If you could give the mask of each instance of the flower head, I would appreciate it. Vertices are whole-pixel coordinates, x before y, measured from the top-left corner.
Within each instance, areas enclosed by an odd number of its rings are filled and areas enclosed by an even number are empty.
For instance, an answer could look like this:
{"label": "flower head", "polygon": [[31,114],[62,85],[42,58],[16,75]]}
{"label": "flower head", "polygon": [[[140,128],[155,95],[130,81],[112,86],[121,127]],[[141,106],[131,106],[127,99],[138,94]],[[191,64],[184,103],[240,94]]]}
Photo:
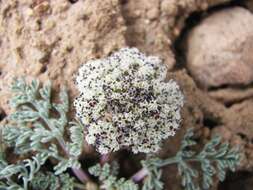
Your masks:
{"label": "flower head", "polygon": [[100,154],[105,154],[110,152],[120,150],[118,149],[128,147],[135,153],[142,152],[146,153],[155,152],[159,150],[162,140],[174,135],[176,130],[179,126],[181,118],[180,114],[180,110],[183,105],[183,95],[176,82],[172,80],[165,82],[167,72],[167,68],[157,57],[144,55],[135,48],[124,48],[104,59],[92,60],[80,67],[76,79],[76,85],[81,94],[74,100],[74,105],[76,109],[76,115],[87,128],[87,132],[86,139],[88,143],[94,145]]}

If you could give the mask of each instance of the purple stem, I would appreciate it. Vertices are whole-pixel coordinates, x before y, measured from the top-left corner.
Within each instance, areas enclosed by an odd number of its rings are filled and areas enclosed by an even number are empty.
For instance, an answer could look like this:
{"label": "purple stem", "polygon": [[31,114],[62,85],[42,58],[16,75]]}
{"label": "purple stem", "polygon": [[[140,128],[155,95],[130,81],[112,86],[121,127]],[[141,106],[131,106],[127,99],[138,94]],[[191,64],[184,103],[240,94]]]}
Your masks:
{"label": "purple stem", "polygon": [[[83,182],[90,181],[89,177],[86,173],[85,171],[84,171],[80,168],[71,168],[73,172],[80,181]],[[70,157],[70,155],[67,149],[66,150],[66,145],[63,138],[61,137],[56,137],[56,138],[59,143],[59,144],[67,156]],[[54,131],[55,127],[52,126],[50,122],[48,122],[48,121],[42,114],[41,117],[45,122],[48,126],[50,130]],[[31,102],[32,105],[34,105],[34,107],[38,107],[37,106],[35,103]]]}
{"label": "purple stem", "polygon": [[103,154],[102,156],[101,154],[100,163],[102,165],[103,165],[107,162],[109,161],[109,154]]}
{"label": "purple stem", "polygon": [[[84,183],[85,182],[90,181],[90,179],[87,173],[80,168],[74,168],[72,167],[71,169],[75,175],[80,181]],[[66,148],[64,141],[58,140],[59,143],[62,148],[67,156],[70,157],[70,155],[67,149]]]}
{"label": "purple stem", "polygon": [[75,175],[80,181],[84,183],[85,182],[89,181],[90,180],[89,177],[82,169],[78,168],[71,168],[71,169]]}
{"label": "purple stem", "polygon": [[145,168],[143,168],[140,170],[135,174],[131,177],[132,180],[137,183],[138,182],[142,181],[148,174],[148,170]]}

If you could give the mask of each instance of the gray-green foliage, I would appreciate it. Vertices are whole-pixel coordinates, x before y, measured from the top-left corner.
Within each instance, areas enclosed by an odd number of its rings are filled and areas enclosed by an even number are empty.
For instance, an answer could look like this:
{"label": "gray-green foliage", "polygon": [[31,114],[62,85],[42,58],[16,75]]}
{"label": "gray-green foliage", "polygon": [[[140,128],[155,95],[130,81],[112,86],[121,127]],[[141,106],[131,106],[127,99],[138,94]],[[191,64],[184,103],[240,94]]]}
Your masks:
{"label": "gray-green foliage", "polygon": [[[74,179],[64,172],[69,168],[80,168],[78,157],[82,152],[84,140],[83,126],[78,122],[68,122],[67,115],[69,105],[67,93],[64,88],[59,94],[60,103],[54,103],[51,99],[51,84],[49,83],[40,87],[39,83],[34,79],[29,85],[22,79],[14,81],[12,88],[14,95],[10,102],[12,106],[16,111],[8,117],[8,121],[6,125],[0,127],[1,131],[0,158],[0,189],[9,190],[26,190],[30,189],[43,190],[49,189],[54,190],[60,189],[67,190],[73,190],[75,185]],[[182,141],[180,149],[174,158],[163,159],[152,157],[152,156],[142,162],[144,172],[142,190],[163,190],[163,183],[161,179],[162,173],[162,167],[171,164],[176,164],[178,168],[179,174],[182,178],[182,185],[185,190],[190,190],[209,189],[213,182],[213,177],[216,175],[222,182],[225,178],[225,174],[228,169],[234,171],[240,160],[240,154],[238,149],[230,148],[229,144],[221,142],[220,137],[214,137],[198,152],[192,150],[192,146],[197,145],[193,137],[193,130],[188,130]],[[100,188],[110,190],[136,190],[140,187],[130,179],[118,178],[118,165],[114,163],[110,165],[106,163],[102,166],[97,164],[89,169],[90,174],[98,177]],[[2,144],[13,148],[15,154],[21,158],[17,163],[8,163],[5,158]],[[48,158],[53,158],[55,161],[54,172],[40,170]],[[200,170],[194,169],[192,163],[196,162],[200,164]],[[70,140],[66,142],[66,128],[69,133]]]}
{"label": "gray-green foliage", "polygon": [[[5,179],[2,181],[0,181],[0,189],[20,190],[24,190],[28,189],[29,184],[33,179],[36,174],[40,169],[41,165],[43,165],[47,158],[48,157],[44,154],[38,154],[31,159],[27,159],[17,162],[19,163],[13,164],[8,164],[4,158],[1,158],[0,163],[0,179]],[[18,178],[18,179],[22,180],[22,185],[17,184],[12,178],[15,174]]]}
{"label": "gray-green foliage", "polygon": [[[10,101],[10,105],[15,108],[15,112],[8,117],[8,124],[2,127],[1,125],[3,142],[8,146],[14,148],[15,154],[22,156],[28,154],[27,153],[35,155],[32,160],[25,160],[16,164],[9,164],[2,159],[1,162],[2,163],[1,168],[0,180],[5,179],[8,185],[10,185],[12,176],[18,174],[18,178],[22,179],[23,183],[22,184],[24,189],[27,189],[28,184],[39,170],[41,165],[43,165],[47,158],[51,157],[58,161],[54,168],[54,174],[57,175],[62,174],[68,168],[79,168],[80,166],[77,158],[80,154],[82,150],[83,136],[83,132],[81,126],[77,123],[73,122],[69,129],[71,142],[67,142],[64,138],[68,124],[67,115],[69,105],[68,96],[66,90],[62,89],[59,95],[60,103],[56,103],[52,102],[51,91],[51,85],[50,83],[40,86],[38,81],[34,80],[29,84],[22,79],[18,79],[13,82],[12,89],[14,96]],[[30,169],[26,171],[26,167],[30,167]]]}
{"label": "gray-green foliage", "polygon": [[[175,157],[170,158],[162,160],[157,158],[150,159],[145,161],[144,167],[149,171],[148,176],[149,180],[144,182],[145,190],[151,190],[153,189],[158,190],[162,189],[162,185],[158,178],[161,174],[159,168],[171,164],[177,164],[178,172],[182,179],[181,183],[185,190],[192,190],[209,189],[213,183],[213,177],[216,175],[220,181],[224,181],[227,170],[235,171],[240,162],[240,153],[238,148],[230,148],[229,143],[221,143],[221,138],[217,136],[213,137],[203,148],[200,152],[196,152],[190,149],[192,146],[196,145],[196,141],[192,138],[194,134],[192,129],[189,129],[182,140],[180,149],[177,153]],[[193,162],[200,164],[200,170],[194,169],[192,164]],[[154,178],[154,172],[156,172],[156,176]]]}
{"label": "gray-green foliage", "polygon": [[[177,157],[181,160],[178,164],[179,175],[182,175],[182,184],[185,188],[187,190],[205,189],[209,189],[213,182],[212,177],[216,174],[221,182],[225,179],[225,175],[227,170],[235,171],[235,170],[238,165],[240,161],[240,154],[238,148],[230,148],[229,143],[221,143],[221,138],[217,136],[213,137],[203,148],[199,153],[187,149],[197,143],[192,138],[194,134],[192,130],[189,130],[184,137],[182,141],[181,147],[179,152],[177,153]],[[190,165],[191,162],[199,162],[201,169],[199,172]],[[199,187],[198,183],[194,183],[194,178],[199,176],[203,180]]]}
{"label": "gray-green foliage", "polygon": [[52,190],[56,190],[60,188],[62,190],[73,190],[74,188],[74,179],[67,174],[61,174],[57,176],[53,173],[51,172],[41,173],[43,172],[38,172],[33,179],[33,180],[31,183],[32,189],[41,190],[45,190],[49,189]]}
{"label": "gray-green foliage", "polygon": [[83,127],[80,122],[70,122],[69,124],[71,125],[70,130],[69,128],[70,134],[71,143],[69,143],[67,144],[68,148],[70,154],[76,157],[77,157],[81,154],[83,145],[84,144],[84,140]]}
{"label": "gray-green foliage", "polygon": [[148,171],[148,175],[147,176],[144,180],[144,184],[143,185],[142,190],[162,190],[163,188],[163,182],[161,181],[162,173],[162,169],[156,166],[156,163],[160,161],[160,159],[156,158],[152,158],[154,159],[149,159],[142,161],[143,168],[144,168]]}
{"label": "gray-green foliage", "polygon": [[117,165],[112,166],[106,163],[102,167],[100,164],[96,164],[96,165],[90,168],[89,167],[89,172],[93,175],[97,177],[99,177],[99,181],[101,182],[100,188],[102,189],[111,190],[138,190],[138,187],[133,181],[122,178],[118,179],[117,176],[118,172],[118,168]]}

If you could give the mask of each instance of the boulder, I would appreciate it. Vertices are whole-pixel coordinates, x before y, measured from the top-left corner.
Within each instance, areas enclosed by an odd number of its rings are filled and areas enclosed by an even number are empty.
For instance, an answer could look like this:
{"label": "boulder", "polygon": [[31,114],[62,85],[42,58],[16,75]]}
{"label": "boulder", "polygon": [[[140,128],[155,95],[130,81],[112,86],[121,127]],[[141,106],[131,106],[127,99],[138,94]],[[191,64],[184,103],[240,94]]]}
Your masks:
{"label": "boulder", "polygon": [[189,33],[187,40],[187,67],[194,79],[202,86],[206,88],[214,88],[228,86],[249,85],[253,80],[253,15],[247,9],[236,7],[234,8],[230,8],[219,11],[212,14],[206,18]]}

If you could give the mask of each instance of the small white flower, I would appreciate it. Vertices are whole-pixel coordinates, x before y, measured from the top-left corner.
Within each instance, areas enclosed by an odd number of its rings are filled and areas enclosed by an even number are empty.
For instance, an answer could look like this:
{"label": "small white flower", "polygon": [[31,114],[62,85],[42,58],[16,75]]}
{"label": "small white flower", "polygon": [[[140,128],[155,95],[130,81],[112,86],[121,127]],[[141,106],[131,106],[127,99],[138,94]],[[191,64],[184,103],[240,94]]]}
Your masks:
{"label": "small white flower", "polygon": [[124,48],[115,53],[108,58],[90,61],[82,66],[79,70],[76,79],[76,84],[80,94],[74,101],[77,116],[87,128],[87,134],[86,139],[88,143],[94,145],[101,154],[104,154],[124,148],[129,148],[135,153],[142,152],[147,153],[159,151],[162,140],[174,135],[179,126],[181,118],[180,111],[183,104],[183,95],[176,82],[172,80],[165,82],[167,71],[166,67],[159,58],[152,56],[147,56],[143,54],[136,48]]}

